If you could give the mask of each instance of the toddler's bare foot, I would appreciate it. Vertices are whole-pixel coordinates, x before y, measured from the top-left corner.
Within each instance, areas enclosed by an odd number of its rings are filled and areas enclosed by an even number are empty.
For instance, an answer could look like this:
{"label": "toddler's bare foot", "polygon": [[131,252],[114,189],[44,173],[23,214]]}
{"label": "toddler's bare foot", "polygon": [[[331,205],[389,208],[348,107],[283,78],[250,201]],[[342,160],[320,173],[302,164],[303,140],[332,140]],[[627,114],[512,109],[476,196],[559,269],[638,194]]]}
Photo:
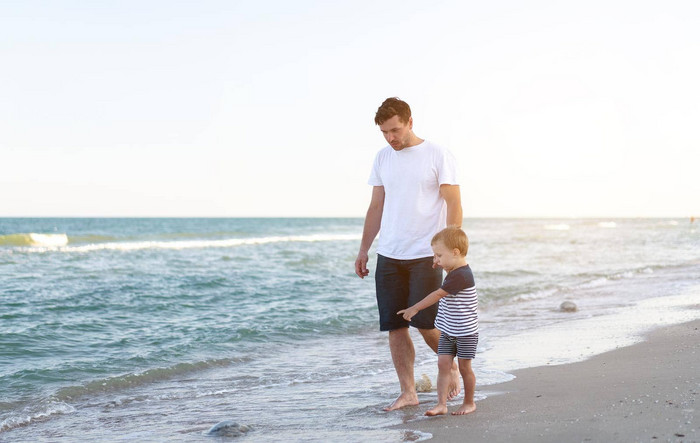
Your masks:
{"label": "toddler's bare foot", "polygon": [[419,404],[418,398],[416,394],[402,393],[392,404],[382,409],[385,411],[391,411],[395,410],[400,409],[407,406],[414,406]]}
{"label": "toddler's bare foot", "polygon": [[469,404],[462,404],[462,406],[456,411],[452,412],[452,415],[465,415],[473,412],[477,409],[475,403],[471,403]]}
{"label": "toddler's bare foot", "polygon": [[460,381],[460,374],[456,364],[451,371],[450,382],[448,389],[449,389],[447,397],[447,400],[450,401],[457,397],[460,394],[462,385]]}
{"label": "toddler's bare foot", "polygon": [[427,411],[426,411],[425,415],[428,416],[446,415],[448,411],[448,410],[447,406],[439,405],[438,405],[433,408]]}

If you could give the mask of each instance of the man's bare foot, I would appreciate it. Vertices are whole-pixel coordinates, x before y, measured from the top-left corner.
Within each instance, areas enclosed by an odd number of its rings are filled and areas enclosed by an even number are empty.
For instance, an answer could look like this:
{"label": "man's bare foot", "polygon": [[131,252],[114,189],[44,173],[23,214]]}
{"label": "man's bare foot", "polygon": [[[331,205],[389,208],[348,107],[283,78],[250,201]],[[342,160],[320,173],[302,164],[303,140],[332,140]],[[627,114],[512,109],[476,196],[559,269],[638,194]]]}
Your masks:
{"label": "man's bare foot", "polygon": [[426,411],[425,415],[428,416],[446,415],[448,411],[448,409],[446,405],[445,406],[441,405],[438,405],[433,408],[427,411]]}
{"label": "man's bare foot", "polygon": [[407,406],[414,406],[420,404],[417,396],[415,393],[411,394],[406,393],[402,393],[392,404],[382,409],[385,411],[391,411],[395,410],[400,409]]}
{"label": "man's bare foot", "polygon": [[457,410],[453,412],[452,411],[452,415],[465,415],[473,412],[476,410],[476,406],[474,402],[470,404],[462,404],[462,406]]}
{"label": "man's bare foot", "polygon": [[450,401],[457,397],[460,394],[461,390],[460,374],[458,369],[456,365],[454,365],[452,371],[451,370],[450,383],[448,389],[449,389],[447,397],[447,400]]}

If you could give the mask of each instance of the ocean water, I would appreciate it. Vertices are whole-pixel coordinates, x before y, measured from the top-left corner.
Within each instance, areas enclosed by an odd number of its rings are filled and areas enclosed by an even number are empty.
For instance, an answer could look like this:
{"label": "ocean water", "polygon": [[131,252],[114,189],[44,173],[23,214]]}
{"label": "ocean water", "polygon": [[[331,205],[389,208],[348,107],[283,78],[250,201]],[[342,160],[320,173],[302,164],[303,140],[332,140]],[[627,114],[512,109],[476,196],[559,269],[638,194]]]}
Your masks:
{"label": "ocean water", "polygon": [[[423,406],[387,413],[381,409],[399,393],[385,334],[378,331],[371,258],[369,279],[355,277],[353,267],[362,229],[362,219],[0,219],[0,441],[65,442],[74,441],[284,441],[393,442],[422,440],[430,437],[411,430],[411,424],[421,420],[424,407],[436,400],[435,388],[419,394]],[[474,271],[480,298],[481,340],[476,360],[477,400],[493,395],[488,386],[513,378],[509,371],[528,366],[573,362],[636,341],[650,328],[700,318],[700,226],[686,219],[552,220],[520,219],[465,219],[464,226],[471,242],[468,259]],[[417,353],[416,378],[426,375],[435,385],[436,358],[415,334]],[[206,431],[221,421],[233,421],[250,429],[238,436],[210,436]],[[577,312],[561,312],[558,305],[567,300],[577,303]]]}

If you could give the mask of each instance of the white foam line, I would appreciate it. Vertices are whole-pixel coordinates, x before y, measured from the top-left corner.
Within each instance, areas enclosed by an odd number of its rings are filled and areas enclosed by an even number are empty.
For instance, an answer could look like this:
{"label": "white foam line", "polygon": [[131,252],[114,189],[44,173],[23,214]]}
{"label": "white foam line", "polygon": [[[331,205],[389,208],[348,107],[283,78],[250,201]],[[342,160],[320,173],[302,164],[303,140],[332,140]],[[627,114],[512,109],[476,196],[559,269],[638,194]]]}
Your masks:
{"label": "white foam line", "polygon": [[551,224],[543,226],[546,231],[547,230],[562,231],[566,231],[570,230],[570,225],[566,224]]}
{"label": "white foam line", "polygon": [[240,238],[216,240],[161,241],[123,242],[116,242],[92,244],[77,246],[47,247],[30,247],[20,248],[25,252],[88,252],[106,250],[131,251],[149,249],[172,249],[176,250],[183,249],[206,248],[224,248],[245,245],[250,245],[291,242],[312,242],[358,240],[362,238],[358,234],[341,234],[335,235],[319,234],[317,235],[295,236],[280,236],[253,238]]}
{"label": "white foam line", "polygon": [[36,420],[45,418],[53,415],[68,414],[72,413],[76,411],[74,407],[66,403],[60,402],[51,402],[44,410],[32,411],[27,409],[15,415],[11,415],[0,423],[0,433],[11,430],[18,427],[27,425]]}

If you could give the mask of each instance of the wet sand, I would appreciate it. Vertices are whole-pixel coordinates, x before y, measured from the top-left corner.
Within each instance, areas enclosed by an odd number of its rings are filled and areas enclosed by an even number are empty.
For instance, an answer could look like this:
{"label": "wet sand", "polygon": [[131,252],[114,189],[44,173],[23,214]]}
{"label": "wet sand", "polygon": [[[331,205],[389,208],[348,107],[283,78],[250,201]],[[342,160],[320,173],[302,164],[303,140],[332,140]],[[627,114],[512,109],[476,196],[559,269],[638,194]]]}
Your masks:
{"label": "wet sand", "polygon": [[[487,394],[488,398],[477,402],[477,411],[467,416],[446,416],[420,419],[396,428],[412,429],[430,433],[437,442],[637,442],[700,442],[700,423],[698,419],[698,406],[700,402],[700,320],[658,329],[649,334],[644,342],[605,353],[579,363],[525,369],[514,372],[516,379],[502,384],[479,387],[477,379],[477,390]],[[449,405],[450,411],[457,410],[459,402]],[[431,405],[422,404],[419,408],[427,410]]]}

